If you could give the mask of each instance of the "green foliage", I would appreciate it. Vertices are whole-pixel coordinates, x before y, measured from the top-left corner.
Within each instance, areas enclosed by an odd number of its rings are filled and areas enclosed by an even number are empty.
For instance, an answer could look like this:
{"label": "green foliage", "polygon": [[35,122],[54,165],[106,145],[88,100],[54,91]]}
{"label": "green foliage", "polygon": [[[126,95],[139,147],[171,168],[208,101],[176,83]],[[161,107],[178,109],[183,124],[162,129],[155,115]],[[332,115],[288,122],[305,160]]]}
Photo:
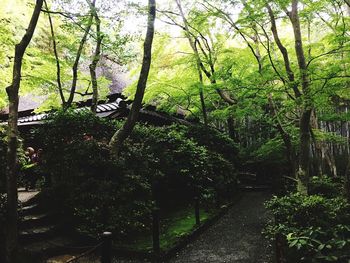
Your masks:
{"label": "green foliage", "polygon": [[288,262],[325,262],[329,261],[342,262],[342,258],[348,256],[348,252],[350,248],[350,227],[349,223],[350,217],[350,206],[346,200],[340,197],[329,199],[316,195],[305,196],[298,194],[291,194],[280,198],[274,197],[266,203],[267,209],[271,211],[275,220],[270,222],[265,230],[265,234],[272,239],[277,235],[281,235],[285,238],[289,248],[287,251]]}
{"label": "green foliage", "polygon": [[75,227],[79,232],[96,237],[98,233],[108,230],[112,231],[119,236],[144,228],[144,223],[140,222],[140,218],[144,218],[151,204],[149,196],[149,187],[143,178],[128,172],[127,167],[121,162],[112,160],[106,143],[114,129],[113,124],[97,117],[89,111],[69,112],[59,112],[51,116],[49,121],[34,133],[34,137],[40,138],[43,150],[43,169],[47,177],[52,183],[52,187],[45,191],[49,198],[51,207],[53,201],[56,205],[56,209],[64,213],[67,218],[73,222]]}
{"label": "green foliage", "polygon": [[[211,142],[205,141],[205,129],[198,127],[186,127],[180,126],[160,127],[142,126],[141,125],[136,127],[129,141],[130,144],[137,145],[138,150],[142,152],[143,150],[148,154],[143,154],[138,160],[129,160],[125,163],[135,162],[139,164],[137,169],[145,170],[140,164],[146,162],[152,178],[159,176],[157,183],[161,183],[158,187],[165,198],[158,198],[161,200],[170,200],[172,195],[176,194],[176,198],[180,199],[193,196],[198,191],[211,199],[220,195],[226,196],[230,188],[235,186],[235,172],[234,168],[227,157],[233,158],[234,146],[231,140],[224,136],[219,137],[219,133],[212,133],[211,138],[217,139]],[[217,152],[213,152],[213,144],[221,142],[221,147],[217,147]],[[145,160],[146,156],[150,158]]]}
{"label": "green foliage", "polygon": [[210,150],[210,151],[218,153],[228,160],[232,163],[238,162],[238,157],[237,146],[231,138],[227,134],[220,131],[216,129],[199,125],[193,125],[182,128],[185,129],[185,136],[190,138],[197,142],[200,145],[204,146]]}
{"label": "green foliage", "polygon": [[309,193],[312,195],[320,195],[327,198],[334,198],[338,196],[344,192],[343,186],[344,184],[340,178],[333,178],[326,176],[322,175],[324,176],[319,176],[317,177],[315,176],[311,178],[311,180],[309,188]]}
{"label": "green foliage", "polygon": [[[33,139],[40,142],[43,149],[43,157],[42,168],[47,177],[52,183],[51,188],[46,188],[46,200],[50,200],[50,207],[55,202],[55,209],[61,211],[73,224],[77,231],[94,237],[103,231],[110,230],[119,238],[144,231],[149,227],[150,210],[155,205],[165,208],[171,205],[192,202],[194,196],[198,194],[210,201],[229,198],[235,189],[236,181],[234,166],[219,153],[211,151],[186,135],[188,129],[180,126],[160,127],[155,127],[144,125],[137,125],[131,136],[124,144],[120,157],[116,160],[111,157],[108,146],[108,140],[121,123],[114,123],[97,117],[89,111],[71,111],[52,114],[43,126],[34,132]],[[229,140],[216,134],[217,140],[222,143]],[[228,150],[230,146],[221,146],[221,149]],[[192,137],[202,141],[193,133]]]}
{"label": "green foliage", "polygon": [[255,157],[257,161],[268,162],[279,163],[283,163],[285,160],[285,147],[281,138],[277,137],[267,141],[262,145],[254,152],[250,155],[255,156]]}

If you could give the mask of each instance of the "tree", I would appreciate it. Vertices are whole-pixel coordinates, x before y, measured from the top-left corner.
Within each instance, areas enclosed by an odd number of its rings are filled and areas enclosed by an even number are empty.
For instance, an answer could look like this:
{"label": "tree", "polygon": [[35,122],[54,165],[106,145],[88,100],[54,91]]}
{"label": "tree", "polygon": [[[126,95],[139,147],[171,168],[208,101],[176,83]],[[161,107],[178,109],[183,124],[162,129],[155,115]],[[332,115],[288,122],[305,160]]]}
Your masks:
{"label": "tree", "polygon": [[156,0],[148,0],[148,13],[147,30],[145,39],[144,44],[144,52],[142,64],[136,91],[132,106],[125,122],[121,128],[113,135],[110,141],[109,145],[113,154],[117,157],[120,153],[121,147],[124,141],[131,133],[137,121],[139,114],[139,112],[142,106],[142,102],[144,95],[150,68],[151,64],[152,52],[152,45],[154,34],[154,25],[156,13]]}
{"label": "tree", "polygon": [[74,99],[75,94],[77,86],[78,74],[78,68],[81,55],[82,55],[83,49],[87,40],[93,22],[94,14],[92,10],[94,10],[96,0],[92,0],[91,4],[89,4],[90,6],[90,10],[86,27],[85,26],[83,36],[81,39],[79,45],[74,63],[72,69],[73,75],[72,82],[68,99],[64,105],[65,110],[66,109],[70,107]]}
{"label": "tree", "polygon": [[101,53],[101,44],[103,39],[103,35],[101,31],[101,22],[97,12],[94,5],[91,3],[89,3],[90,8],[95,20],[96,28],[96,45],[91,64],[89,66],[90,73],[92,86],[93,94],[92,99],[91,110],[95,113],[97,108],[98,102],[98,85],[97,81],[96,72],[97,63],[99,62]]}
{"label": "tree", "polygon": [[8,95],[9,105],[8,134],[7,168],[6,170],[7,174],[7,211],[8,215],[7,217],[6,240],[6,259],[8,263],[12,263],[16,262],[18,243],[18,223],[17,204],[18,200],[17,189],[18,167],[17,146],[18,148],[18,129],[17,125],[18,117],[18,109],[19,97],[18,95],[20,88],[23,56],[33,36],[40,14],[43,3],[43,0],[37,0],[26,32],[21,40],[15,47],[15,54],[14,58],[12,82],[6,89]]}

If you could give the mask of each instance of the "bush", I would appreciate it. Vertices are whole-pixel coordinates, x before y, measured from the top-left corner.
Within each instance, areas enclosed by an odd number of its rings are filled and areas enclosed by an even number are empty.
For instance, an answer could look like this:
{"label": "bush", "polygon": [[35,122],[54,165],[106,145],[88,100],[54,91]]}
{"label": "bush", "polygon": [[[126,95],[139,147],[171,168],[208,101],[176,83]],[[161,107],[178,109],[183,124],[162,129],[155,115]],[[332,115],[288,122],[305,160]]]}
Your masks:
{"label": "bush", "polygon": [[187,128],[179,126],[161,127],[155,127],[144,125],[137,125],[130,138],[125,141],[119,159],[115,160],[111,157],[107,143],[114,132],[121,124],[96,117],[92,113],[83,111],[78,112],[68,111],[67,113],[61,112],[52,115],[46,123],[33,133],[33,140],[41,143],[37,145],[43,149],[41,167],[48,180],[52,182],[51,187],[45,189],[42,200],[50,200],[49,206],[61,211],[69,221],[73,223],[73,227],[81,233],[95,237],[103,231],[110,230],[121,238],[129,234],[137,234],[149,226],[149,217],[151,209],[156,205],[165,208],[175,204],[192,202],[193,196],[200,194],[205,198],[209,200],[228,198],[235,186],[235,171],[233,165],[219,153],[210,151],[205,145],[201,146],[186,134]]}
{"label": "bush", "polygon": [[322,262],[331,261],[342,262],[344,256],[349,256],[350,246],[350,206],[345,199],[341,198],[328,199],[324,197],[316,195],[305,196],[298,194],[292,194],[280,198],[276,197],[266,203],[267,209],[271,211],[275,218],[275,222],[271,221],[265,229],[265,233],[272,239],[277,235],[285,237],[288,247],[287,254],[288,262]]}
{"label": "bush", "polygon": [[215,152],[221,155],[227,160],[236,165],[239,163],[238,156],[238,150],[237,146],[233,140],[225,133],[213,128],[200,126],[201,125],[193,125],[191,126],[181,126],[184,131],[186,137],[190,138],[200,145],[206,147],[210,152]]}
{"label": "bush", "polygon": [[333,198],[339,196],[343,191],[343,187],[344,183],[341,182],[339,178],[333,178],[326,176],[322,176],[316,177],[316,176],[311,178],[309,188],[309,193],[313,195],[315,195],[314,194],[323,196],[327,198]]}
{"label": "bush", "polygon": [[[158,193],[160,195],[157,199],[165,201],[174,199],[175,198],[179,200],[184,199],[187,201],[195,195],[201,194],[202,196],[210,199],[226,197],[231,188],[235,188],[236,176],[234,166],[219,153],[211,151],[203,145],[199,145],[193,138],[188,136],[188,127],[174,125],[167,127],[154,127],[137,125],[131,137],[125,145],[126,148],[136,143],[140,150],[148,153],[142,155],[138,162],[141,162],[146,157],[148,167],[152,173],[150,177],[152,181],[157,183]],[[128,163],[133,161],[131,159],[125,162]]]}
{"label": "bush", "polygon": [[43,157],[42,169],[52,183],[52,187],[47,189],[45,199],[50,200],[50,206],[61,211],[79,232],[93,236],[107,230],[111,231],[119,237],[130,234],[135,234],[149,227],[149,217],[151,209],[155,204],[163,208],[176,204],[192,202],[193,196],[199,194],[210,200],[228,198],[235,186],[235,171],[233,165],[219,153],[213,152],[204,146],[200,146],[196,141],[186,135],[186,128],[175,126],[161,128],[137,124],[130,138],[125,141],[119,158],[115,161],[111,156],[107,144],[113,133],[121,124],[98,118],[91,113],[82,111],[78,112],[69,111],[53,114],[48,122],[33,133],[34,140],[42,142],[40,146],[43,150]]}

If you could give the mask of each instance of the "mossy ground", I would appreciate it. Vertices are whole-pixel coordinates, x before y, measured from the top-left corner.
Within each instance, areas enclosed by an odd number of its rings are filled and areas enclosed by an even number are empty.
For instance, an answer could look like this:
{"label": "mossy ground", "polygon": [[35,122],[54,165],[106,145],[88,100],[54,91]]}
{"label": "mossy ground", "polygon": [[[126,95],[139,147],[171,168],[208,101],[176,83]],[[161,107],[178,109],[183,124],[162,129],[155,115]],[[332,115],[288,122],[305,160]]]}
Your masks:
{"label": "mossy ground", "polygon": [[[179,239],[189,234],[196,228],[194,208],[191,206],[185,206],[179,208],[175,210],[164,212],[164,214],[161,214],[160,225],[160,246],[161,250],[165,250],[169,249],[174,246]],[[152,237],[151,226],[150,230],[143,233],[137,237],[131,238],[122,244],[120,246],[126,249],[134,251],[152,251]],[[204,209],[200,209],[200,216],[201,222],[205,222],[212,214]]]}

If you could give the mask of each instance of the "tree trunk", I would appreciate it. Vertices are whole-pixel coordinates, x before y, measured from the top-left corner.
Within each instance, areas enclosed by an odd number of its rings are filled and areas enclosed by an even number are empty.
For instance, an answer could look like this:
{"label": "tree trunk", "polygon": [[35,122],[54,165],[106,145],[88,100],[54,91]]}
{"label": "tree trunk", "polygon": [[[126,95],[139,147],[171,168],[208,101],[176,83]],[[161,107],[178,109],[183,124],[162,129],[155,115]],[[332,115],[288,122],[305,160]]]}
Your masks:
{"label": "tree trunk", "polygon": [[346,5],[350,8],[350,0],[344,0]]}
{"label": "tree trunk", "polygon": [[6,166],[7,180],[7,207],[6,230],[6,259],[7,263],[12,263],[16,262],[18,246],[18,217],[17,208],[18,198],[17,189],[18,167],[18,158],[17,154],[18,140],[18,129],[17,125],[18,119],[18,109],[19,97],[18,95],[20,87],[22,64],[24,53],[31,40],[34,33],[43,3],[43,0],[37,0],[34,9],[29,25],[22,39],[15,47],[15,56],[14,60],[12,82],[10,86],[6,88],[8,96],[9,102],[8,138],[7,162]]}
{"label": "tree trunk", "polygon": [[301,116],[300,123],[300,148],[299,161],[299,165],[297,173],[297,189],[299,193],[304,194],[308,194],[308,188],[310,169],[310,136],[311,138],[310,131],[310,123],[311,109],[304,109]]}
{"label": "tree trunk", "polygon": [[142,65],[134,100],[130,111],[126,121],[122,127],[115,133],[111,139],[109,144],[111,151],[114,156],[118,157],[122,145],[125,140],[131,133],[135,125],[139,115],[139,112],[142,106],[142,102],[147,82],[149,72],[151,64],[152,45],[154,34],[154,24],[156,13],[156,0],[149,0],[148,3],[149,3],[148,20],[146,37],[144,43],[144,53]]}
{"label": "tree trunk", "polygon": [[95,51],[92,62],[89,67],[90,73],[93,92],[92,100],[91,109],[92,112],[96,112],[98,103],[98,86],[96,72],[96,68],[98,63],[100,59],[101,48],[101,44],[103,39],[103,36],[101,32],[101,23],[98,15],[96,10],[94,6],[90,4],[91,12],[92,12],[95,19],[96,27],[96,44]]}
{"label": "tree trunk", "polygon": [[56,79],[59,93],[61,100],[63,106],[66,102],[63,91],[62,87],[61,78],[61,72],[60,61],[58,56],[57,45],[54,29],[52,20],[50,12],[46,1],[44,1],[45,5],[45,8],[47,12],[50,28],[53,45],[53,49],[55,57],[56,63]]}
{"label": "tree trunk", "polygon": [[[81,55],[89,34],[93,21],[94,14],[90,11],[90,14],[89,19],[82,38],[80,42],[75,60],[75,61],[72,68],[73,75],[71,88],[69,97],[67,101],[64,106],[64,110],[68,108],[72,105],[74,98],[76,90],[77,83],[78,77],[78,68]],[[96,0],[93,0],[91,4],[94,8]]]}
{"label": "tree trunk", "polygon": [[206,126],[208,126],[208,121],[207,112],[206,108],[204,95],[203,88],[203,81],[201,82],[200,83],[199,93],[201,105],[203,118],[204,124]]}
{"label": "tree trunk", "polygon": [[284,64],[286,72],[288,77],[289,83],[289,85],[293,90],[296,97],[300,97],[301,93],[298,88],[298,84],[295,82],[295,78],[294,73],[291,67],[290,61],[287,49],[285,48],[280,39],[277,28],[275,16],[272,9],[269,4],[266,4],[268,11],[271,23],[271,30],[273,34],[276,43],[283,57]]}
{"label": "tree trunk", "polygon": [[293,27],[294,36],[295,44],[295,50],[298,62],[299,69],[300,73],[301,83],[303,93],[302,100],[302,109],[300,121],[300,146],[299,165],[297,174],[297,178],[298,182],[297,187],[298,192],[304,194],[308,194],[308,185],[310,174],[310,140],[311,136],[310,131],[310,123],[311,115],[313,108],[310,92],[310,83],[308,71],[303,47],[300,24],[299,16],[298,11],[298,0],[292,0],[292,11],[286,13],[289,17]]}

